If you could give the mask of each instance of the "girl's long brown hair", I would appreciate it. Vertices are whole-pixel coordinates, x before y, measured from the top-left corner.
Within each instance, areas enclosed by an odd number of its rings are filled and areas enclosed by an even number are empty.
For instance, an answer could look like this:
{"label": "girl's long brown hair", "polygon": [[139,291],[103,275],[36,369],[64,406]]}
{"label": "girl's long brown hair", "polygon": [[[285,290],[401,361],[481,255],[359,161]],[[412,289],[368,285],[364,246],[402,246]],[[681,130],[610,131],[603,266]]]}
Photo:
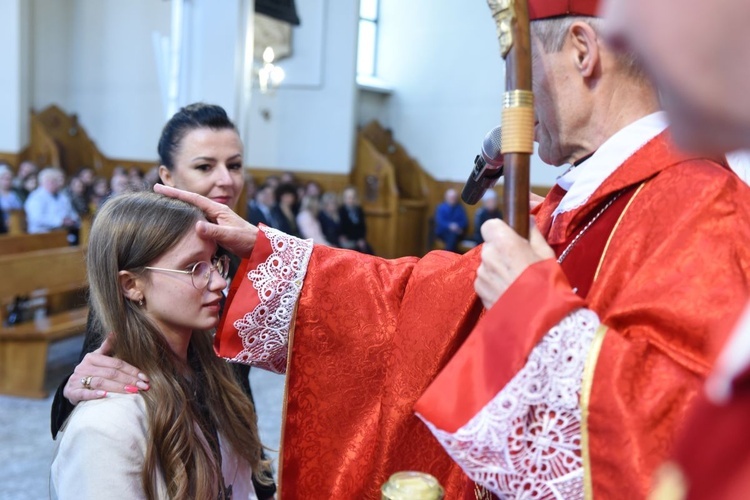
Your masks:
{"label": "girl's long brown hair", "polygon": [[[124,297],[117,274],[123,269],[140,275],[144,268],[183,238],[204,215],[198,209],[186,203],[147,192],[123,194],[108,201],[97,215],[91,231],[87,261],[92,307],[106,332],[114,331],[113,355],[149,374],[151,389],[142,393],[146,404],[150,434],[142,474],[143,485],[148,498],[156,498],[155,479],[159,473],[163,474],[170,498],[215,498],[223,485],[221,468],[213,453],[196,431],[196,426],[201,420],[194,390],[180,373],[186,366],[173,353],[156,326],[138,305]],[[214,354],[210,332],[193,332],[189,348],[192,359],[201,367],[204,401],[213,424],[225,442],[250,465],[257,482],[268,484],[270,465],[261,459],[261,444],[258,434],[254,408],[227,364]],[[213,437],[203,432],[205,440],[211,441]]]}

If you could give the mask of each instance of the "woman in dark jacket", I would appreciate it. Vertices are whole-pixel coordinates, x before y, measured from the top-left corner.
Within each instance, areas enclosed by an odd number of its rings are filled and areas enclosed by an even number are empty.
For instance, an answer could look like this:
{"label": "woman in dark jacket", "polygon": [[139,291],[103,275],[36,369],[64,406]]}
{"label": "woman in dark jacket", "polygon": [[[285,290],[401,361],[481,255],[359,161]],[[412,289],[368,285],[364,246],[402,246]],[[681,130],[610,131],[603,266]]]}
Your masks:
{"label": "woman in dark jacket", "polygon": [[342,247],[352,249],[369,254],[373,253],[372,249],[366,240],[366,228],[364,212],[359,203],[357,192],[354,187],[347,187],[343,193],[343,205],[339,208],[339,213],[341,228],[341,236],[339,240]]}
{"label": "woman in dark jacket", "polygon": [[272,214],[278,225],[278,230],[296,237],[300,237],[296,221],[296,215],[295,208],[298,204],[297,188],[293,184],[284,183],[277,187],[275,192],[276,204],[272,210]]}

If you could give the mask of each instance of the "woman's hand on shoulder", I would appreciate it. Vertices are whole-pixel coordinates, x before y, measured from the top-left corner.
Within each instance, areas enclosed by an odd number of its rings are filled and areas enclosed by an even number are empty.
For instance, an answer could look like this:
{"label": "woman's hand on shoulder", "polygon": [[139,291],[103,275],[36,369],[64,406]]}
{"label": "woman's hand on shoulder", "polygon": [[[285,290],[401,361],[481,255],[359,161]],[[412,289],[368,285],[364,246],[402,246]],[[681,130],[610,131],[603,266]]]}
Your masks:
{"label": "woman's hand on shoulder", "polygon": [[94,351],[86,355],[70,377],[63,391],[64,397],[74,405],[82,401],[103,398],[108,392],[123,393],[136,393],[140,390],[149,390],[148,377],[136,368],[121,360],[110,356],[110,337],[107,337],[100,347]]}
{"label": "woman's hand on shoulder", "polygon": [[158,184],[153,187],[155,192],[193,204],[204,212],[209,222],[199,221],[195,229],[201,238],[214,240],[221,246],[232,253],[242,258],[246,258],[251,254],[257,238],[258,228],[245,220],[228,207],[197,194]]}

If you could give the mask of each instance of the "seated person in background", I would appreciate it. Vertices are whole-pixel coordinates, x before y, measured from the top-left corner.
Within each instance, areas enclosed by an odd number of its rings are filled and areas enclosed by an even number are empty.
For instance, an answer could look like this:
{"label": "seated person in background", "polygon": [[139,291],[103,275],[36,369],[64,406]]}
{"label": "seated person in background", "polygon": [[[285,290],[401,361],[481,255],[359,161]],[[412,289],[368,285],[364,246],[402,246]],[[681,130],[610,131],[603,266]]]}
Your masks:
{"label": "seated person in background", "polygon": [[271,184],[263,183],[257,190],[254,198],[248,203],[247,216],[247,220],[252,224],[257,226],[261,223],[274,228],[279,228],[279,225],[275,218],[273,213],[274,201],[274,189]]}
{"label": "seated person in background", "polygon": [[341,234],[341,227],[339,213],[339,205],[337,193],[332,192],[325,192],[321,198],[321,209],[318,215],[318,219],[320,223],[322,231],[327,241],[335,246],[339,245]]}
{"label": "seated person in background", "polygon": [[248,201],[248,207],[256,197],[259,187],[256,183],[252,175],[246,174],[244,177],[244,191],[245,197]]}
{"label": "seated person in background", "polygon": [[435,236],[443,242],[445,246],[445,250],[456,252],[460,241],[468,226],[468,219],[464,207],[459,203],[458,194],[455,189],[448,189],[445,194],[444,202],[437,206],[435,217]]}
{"label": "seated person in background", "polygon": [[266,184],[270,186],[275,190],[281,183],[279,176],[275,175],[270,175],[264,180],[264,184]]}
{"label": "seated person in background", "polygon": [[482,206],[476,211],[474,219],[474,234],[472,239],[478,244],[484,243],[481,233],[481,226],[488,220],[497,218],[498,219],[502,219],[503,215],[498,207],[497,194],[492,189],[485,192],[482,198]]}
{"label": "seated person in background", "polygon": [[12,188],[13,174],[8,164],[2,163],[0,166],[0,209],[4,213],[3,221],[2,221],[7,229],[11,210],[23,210],[23,203],[17,193]]}
{"label": "seated person in background", "polygon": [[110,196],[109,183],[106,178],[98,177],[93,181],[90,199],[90,212],[95,213],[100,209],[103,204]]}
{"label": "seated person in background", "polygon": [[128,181],[131,191],[140,191],[145,189],[144,177],[143,173],[139,168],[135,166],[131,166],[127,172]]}
{"label": "seated person in background", "polygon": [[87,196],[90,196],[93,184],[95,180],[95,174],[93,169],[89,167],[83,167],[76,173],[75,177],[79,178],[83,183],[86,189]]}
{"label": "seated person in background", "polygon": [[315,181],[310,181],[305,184],[304,191],[304,196],[308,196],[313,197],[317,199],[320,199],[322,192],[321,187],[319,183]]}
{"label": "seated person in background", "polygon": [[86,187],[83,181],[77,176],[71,178],[67,187],[66,191],[71,201],[73,207],[80,217],[86,216],[90,213],[89,200],[86,194]]}
{"label": "seated person in background", "polygon": [[123,193],[133,191],[130,178],[127,175],[119,173],[114,173],[110,181],[110,196],[116,196]]}
{"label": "seated person in background", "polygon": [[57,168],[49,167],[39,172],[39,187],[30,194],[24,204],[26,215],[28,234],[43,233],[62,228],[68,229],[70,241],[72,245],[77,243],[77,234],[80,221],[80,217],[73,207],[71,200],[62,189],[65,183],[65,177],[63,171]]}
{"label": "seated person in background", "polygon": [[339,239],[340,246],[343,248],[352,249],[369,254],[373,254],[372,249],[366,240],[366,225],[364,212],[360,205],[356,188],[352,187],[348,187],[343,192],[343,203],[339,210],[341,235]]}
{"label": "seated person in background", "polygon": [[311,196],[306,196],[301,199],[300,210],[296,217],[297,224],[301,237],[305,239],[312,239],[314,243],[329,246],[333,246],[326,238],[322,230],[318,217],[320,210],[318,198]]}
{"label": "seated person in background", "polygon": [[278,225],[279,230],[287,234],[299,237],[299,232],[296,221],[296,215],[295,208],[298,202],[296,187],[292,184],[282,183],[276,188],[275,193],[276,204],[272,211],[273,217]]}
{"label": "seated person in background", "polygon": [[32,174],[36,176],[38,172],[38,167],[33,162],[29,161],[23,161],[19,166],[15,177],[12,181],[12,188],[18,192],[22,190],[24,186],[24,183],[27,177]]}
{"label": "seated person in background", "polygon": [[160,182],[158,166],[154,166],[148,170],[144,176],[143,180],[144,184],[144,189],[148,191],[152,190],[154,185]]}
{"label": "seated person in background", "polygon": [[284,171],[279,178],[279,184],[290,184],[296,188],[299,184],[294,173],[290,171]]}
{"label": "seated person in background", "polygon": [[22,181],[19,188],[14,188],[14,190],[18,196],[24,204],[26,200],[31,192],[33,192],[38,186],[38,177],[37,173],[31,173],[26,176]]}
{"label": "seated person in background", "polygon": [[[218,323],[222,291],[227,285],[228,257],[218,257],[215,241],[202,239],[193,231],[197,221],[205,219],[201,211],[187,204],[142,191],[114,198],[103,207],[93,224],[87,259],[92,307],[105,331],[117,332],[108,339],[114,356],[150,372],[150,390],[135,394],[109,394],[104,398],[80,402],[64,425],[51,469],[51,483],[59,498],[98,499],[114,493],[130,498],[257,498],[251,478],[268,483],[270,466],[262,458],[254,408],[236,379],[230,366],[214,354],[212,332]],[[81,382],[90,385],[90,376]]]}

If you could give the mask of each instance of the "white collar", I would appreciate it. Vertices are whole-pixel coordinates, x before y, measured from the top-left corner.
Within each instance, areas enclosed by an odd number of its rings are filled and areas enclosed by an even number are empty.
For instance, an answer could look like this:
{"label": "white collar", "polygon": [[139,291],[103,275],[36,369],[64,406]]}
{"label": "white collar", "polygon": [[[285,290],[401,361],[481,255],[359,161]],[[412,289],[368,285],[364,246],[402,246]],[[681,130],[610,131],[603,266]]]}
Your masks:
{"label": "white collar", "polygon": [[552,216],[573,210],[585,204],[591,196],[608,177],[629,158],[655,137],[664,131],[668,125],[666,112],[660,111],[644,117],[628,125],[616,133],[601,145],[592,156],[574,168],[572,167],[557,179],[557,184],[567,191]]}
{"label": "white collar", "polygon": [[750,150],[740,150],[725,154],[729,165],[732,169],[745,183],[750,184]]}

